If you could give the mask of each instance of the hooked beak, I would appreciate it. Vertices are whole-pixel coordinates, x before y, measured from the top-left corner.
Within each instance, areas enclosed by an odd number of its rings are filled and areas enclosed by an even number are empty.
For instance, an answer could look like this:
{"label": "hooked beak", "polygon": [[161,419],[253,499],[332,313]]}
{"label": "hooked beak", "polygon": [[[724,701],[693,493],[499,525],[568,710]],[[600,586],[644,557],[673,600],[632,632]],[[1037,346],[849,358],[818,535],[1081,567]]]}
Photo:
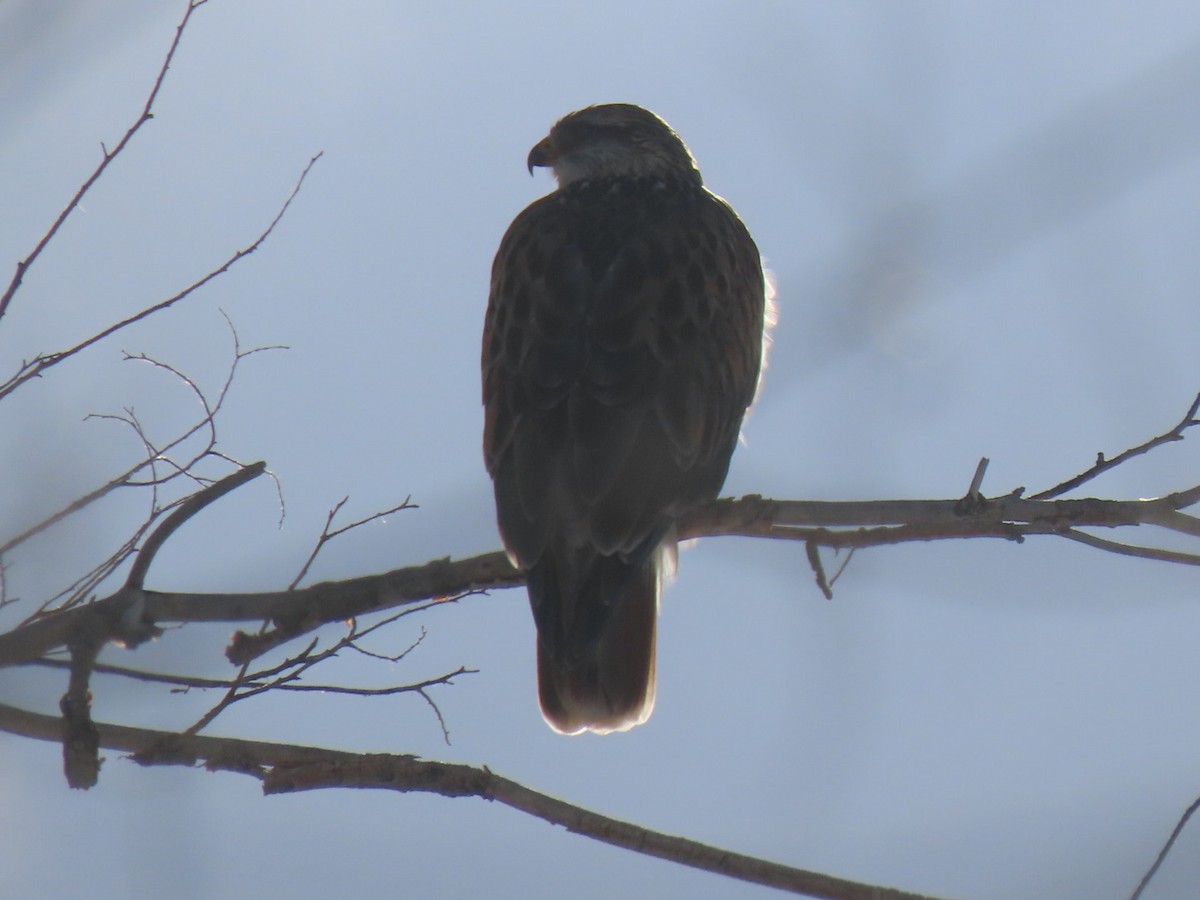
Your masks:
{"label": "hooked beak", "polygon": [[552,167],[555,161],[553,150],[549,135],[536,144],[531,150],[527,158],[527,165],[528,170],[531,176],[535,167]]}

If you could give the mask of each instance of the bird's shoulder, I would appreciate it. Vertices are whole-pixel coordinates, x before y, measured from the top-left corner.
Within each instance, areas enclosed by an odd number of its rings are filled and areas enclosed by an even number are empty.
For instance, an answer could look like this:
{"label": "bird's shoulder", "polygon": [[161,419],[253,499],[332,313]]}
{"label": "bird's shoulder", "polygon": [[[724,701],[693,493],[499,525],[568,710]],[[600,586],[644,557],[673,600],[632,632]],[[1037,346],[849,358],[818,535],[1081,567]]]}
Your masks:
{"label": "bird's shoulder", "polygon": [[[692,265],[711,268],[715,256],[725,255],[750,266],[758,266],[758,252],[749,232],[729,204],[699,184],[685,179],[621,178],[576,182],[536,200],[516,217],[499,246],[493,268],[492,295],[506,296],[506,286],[548,278],[556,281],[583,278],[596,285],[612,275],[614,266],[636,264],[637,270],[649,276],[662,276],[672,267]],[[552,287],[570,287],[559,282]]]}

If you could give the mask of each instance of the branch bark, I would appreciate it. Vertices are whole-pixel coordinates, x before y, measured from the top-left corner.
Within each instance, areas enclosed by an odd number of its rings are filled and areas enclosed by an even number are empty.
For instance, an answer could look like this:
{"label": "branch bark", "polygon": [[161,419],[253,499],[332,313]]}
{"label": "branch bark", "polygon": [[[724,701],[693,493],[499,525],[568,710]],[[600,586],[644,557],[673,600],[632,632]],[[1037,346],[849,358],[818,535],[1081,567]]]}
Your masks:
{"label": "branch bark", "polygon": [[[299,745],[175,733],[101,723],[95,725],[101,747],[128,752],[142,765],[196,765],[249,775],[262,781],[264,795],[333,788],[385,789],[403,793],[427,792],[455,798],[471,797],[497,802],[576,833],[628,850],[746,881],[827,900],[935,900],[926,895],[869,885],[764,860],[649,829],[588,810],[534,790],[482,767],[428,760],[405,754],[362,754]],[[50,742],[61,740],[61,720],[0,703],[0,730]]]}
{"label": "branch bark", "polygon": [[[1180,511],[1200,501],[1199,485],[1158,498],[1133,500],[1080,499],[1034,500],[1011,495],[964,505],[960,500],[820,501],[771,500],[757,495],[715,501],[691,513],[679,526],[680,539],[733,536],[794,540],[828,548],[851,549],[910,542],[968,538],[997,538],[1021,542],[1029,535],[1056,535],[1113,552],[1190,565],[1200,565],[1200,553],[1170,551],[1102,539],[1078,530],[1085,527],[1124,528],[1151,525],[1193,538],[1200,537],[1200,518]],[[332,622],[416,603],[444,600],[472,592],[523,585],[524,578],[500,551],[457,560],[446,558],[373,575],[276,592],[208,594],[160,592],[127,585],[88,606],[50,614],[0,636],[0,667],[28,661],[65,646],[83,619],[96,621],[107,639],[136,645],[159,624],[190,622],[272,622],[272,627],[258,634],[237,633],[225,655],[239,665],[284,642]]]}

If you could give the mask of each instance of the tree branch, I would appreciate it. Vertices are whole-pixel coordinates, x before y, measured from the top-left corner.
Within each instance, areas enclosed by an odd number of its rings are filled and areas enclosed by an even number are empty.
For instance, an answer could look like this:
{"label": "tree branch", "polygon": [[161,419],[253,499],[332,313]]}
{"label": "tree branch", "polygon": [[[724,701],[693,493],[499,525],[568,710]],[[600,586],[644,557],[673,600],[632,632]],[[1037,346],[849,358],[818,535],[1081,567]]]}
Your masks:
{"label": "tree branch", "polygon": [[[323,748],[198,735],[182,735],[148,729],[96,723],[100,746],[133,754],[135,760],[144,765],[196,765],[249,775],[261,781],[265,795],[331,788],[362,788],[433,793],[452,798],[471,797],[493,801],[601,842],[732,878],[827,900],[933,900],[925,895],[868,885],[764,860],[656,831],[596,813],[539,792],[482,767],[426,760],[408,754],[359,754]],[[0,730],[52,742],[59,739],[60,720],[0,703]]]}
{"label": "tree branch", "polygon": [[27,257],[17,264],[15,274],[0,299],[0,319],[7,311],[8,307],[20,286],[24,276],[81,202],[86,194],[99,179],[112,161],[121,153],[144,124],[153,118],[153,107],[188,23],[195,9],[204,4],[207,0],[189,0],[184,16],[177,26],[175,35],[141,112],[112,151],[101,145],[103,153],[102,160],[80,187]]}
{"label": "tree branch", "polygon": [[261,475],[266,469],[265,462],[260,461],[245,466],[226,477],[192,494],[184,501],[154,529],[138,553],[127,579],[125,589],[138,591],[142,589],[145,577],[156,554],[175,531],[203,509],[233,490]]}
{"label": "tree branch", "polygon": [[[194,380],[175,367],[144,355],[126,355],[126,361],[144,362],[171,375],[185,386],[199,403],[202,413],[199,419],[161,446],[151,441],[136,416],[128,409],[123,415],[93,414],[88,417],[115,420],[133,429],[144,449],[143,459],[121,473],[57,511],[0,544],[0,559],[21,544],[117,490],[127,487],[150,487],[153,498],[150,515],[127,544],[136,543],[158,515],[171,507],[160,508],[156,501],[158,488],[182,476],[202,485],[208,480],[197,476],[193,470],[202,459],[212,457],[236,464],[235,460],[217,450],[216,418],[226,400],[241,362],[244,358],[266,350],[283,348],[274,346],[256,347],[243,351],[235,328],[226,316],[233,339],[233,354],[225,379],[214,400],[210,400]],[[207,431],[207,439],[199,450],[177,462],[171,455],[187,447],[192,437]],[[104,577],[125,559],[128,553],[123,547],[107,565]],[[147,469],[150,473],[148,477],[137,478]],[[158,474],[160,464],[169,471]]]}
{"label": "tree branch", "polygon": [[[1153,525],[1191,536],[1200,535],[1200,520],[1179,511],[1200,501],[1200,485],[1159,498],[1130,500],[1088,498],[1065,500],[1030,500],[1013,495],[981,500],[974,510],[963,514],[960,500],[824,501],[781,501],[755,495],[715,501],[693,512],[679,524],[679,538],[740,536],[802,541],[815,546],[850,549],[920,541],[968,538],[997,538],[1021,542],[1029,535],[1053,535],[1087,543],[1104,550],[1199,566],[1200,555],[1117,544],[1077,531],[1085,527],[1114,528]],[[145,590],[138,593],[143,626],[153,623],[271,621],[273,628],[262,635],[237,634],[225,655],[238,665],[268,649],[328,623],[415,603],[443,601],[466,593],[522,585],[525,579],[500,551],[458,560],[442,559],[378,574],[277,592],[216,594],[174,593]],[[80,617],[99,617],[109,622],[114,640],[122,634],[120,625],[110,625],[135,598],[127,586],[84,607],[47,615],[0,636],[0,666],[28,661],[64,645]]]}
{"label": "tree branch", "polygon": [[1133,458],[1164,444],[1182,440],[1187,429],[1200,424],[1197,414],[1200,410],[1200,393],[1198,393],[1185,415],[1173,428],[1141,444],[1126,450],[1112,458],[1106,458],[1102,452],[1097,454],[1096,462],[1091,468],[1053,487],[1033,495],[1032,499],[1039,500],[1053,498],[1076,488],[1105,472]]}
{"label": "tree branch", "polygon": [[1200,798],[1197,798],[1188,806],[1179,819],[1154,861],[1130,896],[1130,900],[1139,900],[1167,857],[1190,820],[1200,807]]}
{"label": "tree branch", "polygon": [[72,346],[63,350],[39,354],[31,360],[25,361],[7,381],[0,385],[0,400],[30,381],[41,376],[45,371],[109,336],[159,312],[169,308],[228,271],[242,259],[258,250],[272,233],[288,210],[301,189],[311,169],[324,153],[320,152],[311,158],[301,173],[291,192],[272,220],[251,243],[230,255],[224,262],[173,295],[115,323]]}

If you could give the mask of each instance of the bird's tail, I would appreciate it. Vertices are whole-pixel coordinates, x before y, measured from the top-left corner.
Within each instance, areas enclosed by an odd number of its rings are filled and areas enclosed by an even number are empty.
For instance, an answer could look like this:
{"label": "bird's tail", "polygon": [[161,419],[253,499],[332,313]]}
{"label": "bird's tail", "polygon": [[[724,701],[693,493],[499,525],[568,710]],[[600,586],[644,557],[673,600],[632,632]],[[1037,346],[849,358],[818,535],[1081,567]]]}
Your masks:
{"label": "bird's tail", "polygon": [[[572,612],[562,630],[547,627],[539,620],[538,673],[540,704],[545,720],[560,733],[574,734],[587,730],[599,733],[626,730],[649,719],[655,702],[655,647],[656,625],[663,564],[661,551],[638,563],[625,562],[615,557],[600,558],[596,567],[576,585],[577,594],[571,598]],[[533,599],[536,604],[550,599],[544,596]],[[531,599],[536,581],[530,579]]]}

